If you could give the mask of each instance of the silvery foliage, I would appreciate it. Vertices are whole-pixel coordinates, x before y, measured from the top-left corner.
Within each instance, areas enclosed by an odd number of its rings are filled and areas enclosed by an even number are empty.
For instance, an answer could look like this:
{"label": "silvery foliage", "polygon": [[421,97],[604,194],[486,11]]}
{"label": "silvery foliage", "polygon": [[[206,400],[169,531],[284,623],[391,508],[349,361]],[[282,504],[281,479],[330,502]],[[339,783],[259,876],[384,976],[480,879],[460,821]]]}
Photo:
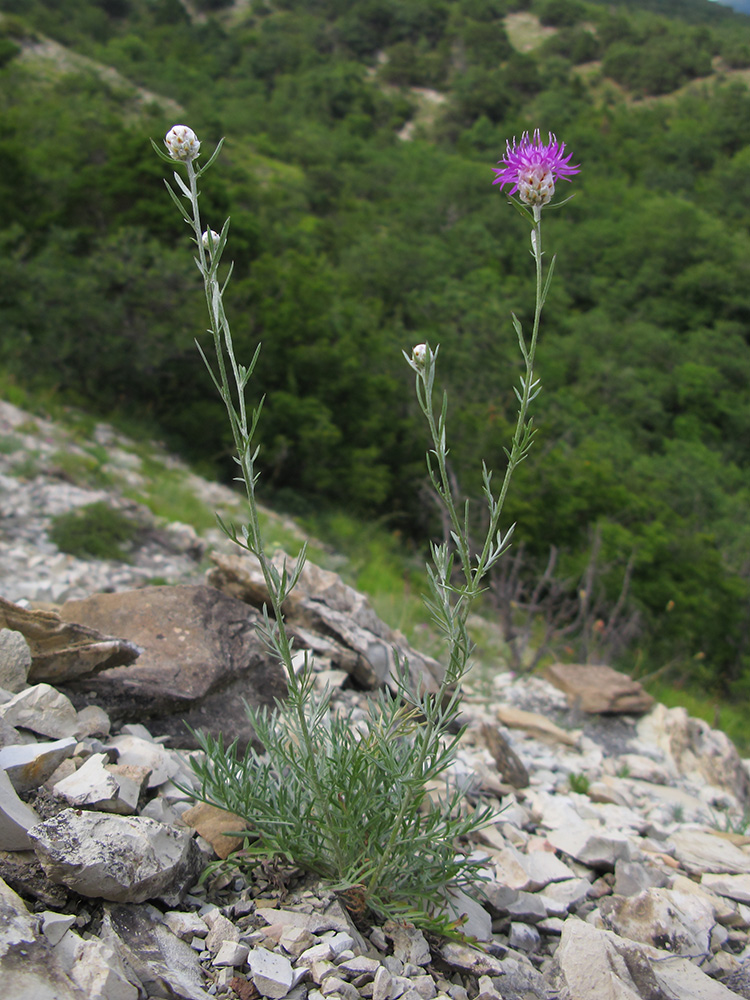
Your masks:
{"label": "silvery foliage", "polygon": [[491,808],[469,805],[463,788],[450,779],[461,731],[456,724],[471,647],[465,624],[471,604],[481,590],[481,580],[507,548],[513,528],[502,534],[498,523],[513,470],[528,452],[534,432],[527,408],[540,389],[532,371],[543,299],[540,215],[535,210],[532,249],[537,263],[537,306],[531,342],[527,347],[518,320],[513,319],[527,370],[520,383],[518,421],[500,494],[493,494],[491,472],[484,467],[484,492],[489,514],[487,538],[477,555],[469,549],[468,506],[458,515],[447,470],[446,395],[436,419],[433,403],[437,351],[420,344],[407,360],[416,373],[417,396],[430,428],[433,446],[427,457],[430,478],[451,519],[453,544],[433,545],[428,606],[448,645],[448,667],[436,693],[412,690],[407,664],[394,656],[391,685],[371,700],[368,722],[360,732],[330,709],[330,692],[315,693],[312,657],[306,653],[301,669],[296,669],[281,607],[299,580],[305,561],[305,547],[293,563],[276,569],[265,551],[256,502],[258,448],[252,444],[263,402],[249,409],[245,392],[258,359],[259,346],[247,368],[236,360],[223,298],[232,269],[220,281],[219,270],[229,233],[229,218],[218,233],[204,228],[200,219],[198,181],[217,158],[221,142],[203,168],[196,165],[200,144],[187,126],[179,126],[180,156],[168,156],[154,143],[157,153],[173,167],[176,159],[186,172],[186,180],[174,171],[175,188],[165,181],[171,196],[193,233],[197,265],[204,282],[215,361],[196,344],[228,413],[240,475],[248,498],[249,520],[243,527],[219,522],[233,542],[258,558],[269,596],[258,630],[268,650],[285,668],[289,696],[272,710],[247,708],[250,720],[266,752],[249,747],[244,754],[205,733],[197,735],[206,757],[190,760],[200,785],[195,797],[236,814],[246,823],[243,849],[229,859],[229,864],[252,866],[261,858],[279,858],[322,877],[355,909],[368,908],[379,916],[396,916],[448,933],[460,926],[446,899],[449,887],[476,890],[481,862],[460,848],[467,837],[494,819]]}

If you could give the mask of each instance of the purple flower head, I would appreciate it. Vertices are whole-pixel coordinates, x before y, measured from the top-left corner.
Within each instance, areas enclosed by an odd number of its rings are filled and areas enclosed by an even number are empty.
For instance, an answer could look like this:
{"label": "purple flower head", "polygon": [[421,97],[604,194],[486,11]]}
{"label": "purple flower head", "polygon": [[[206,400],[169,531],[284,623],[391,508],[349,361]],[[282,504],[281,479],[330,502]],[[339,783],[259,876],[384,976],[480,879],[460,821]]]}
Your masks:
{"label": "purple flower head", "polygon": [[502,166],[494,168],[497,175],[493,183],[502,187],[511,183],[510,196],[518,190],[520,200],[530,206],[542,206],[548,204],[554,194],[556,180],[560,178],[567,180],[580,171],[580,166],[570,166],[571,153],[564,157],[565,145],[558,142],[555,134],[549,133],[549,142],[542,144],[539,128],[530,140],[528,132],[523,133],[520,143],[513,139],[513,144],[506,142],[506,157],[499,162]]}

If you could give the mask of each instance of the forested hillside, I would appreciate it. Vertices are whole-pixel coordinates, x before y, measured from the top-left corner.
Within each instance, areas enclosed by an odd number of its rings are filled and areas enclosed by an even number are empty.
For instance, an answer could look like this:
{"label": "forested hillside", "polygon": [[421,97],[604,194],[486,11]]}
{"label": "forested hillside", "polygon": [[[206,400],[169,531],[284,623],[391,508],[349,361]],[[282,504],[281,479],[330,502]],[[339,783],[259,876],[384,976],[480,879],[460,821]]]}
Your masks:
{"label": "forested hillside", "polygon": [[450,395],[453,470],[466,495],[479,494],[481,457],[501,472],[515,411],[512,385],[521,370],[510,311],[529,324],[533,287],[525,224],[491,183],[507,139],[535,127],[556,133],[581,166],[572,203],[545,216],[547,246],[560,255],[542,330],[536,453],[520,470],[508,507],[528,579],[539,577],[554,545],[559,552],[546,610],[587,589],[589,638],[645,671],[670,663],[673,676],[734,698],[750,697],[750,92],[750,19],[706,0],[619,4],[564,0],[258,0],[235,5],[215,0],[0,0],[2,326],[3,387],[51,392],[107,415],[136,417],[204,466],[231,477],[225,418],[192,343],[205,329],[202,295],[186,235],[161,183],[165,171],[148,144],[179,120],[192,126],[208,150],[226,135],[225,154],[205,184],[203,216],[216,230],[232,214],[229,252],[236,266],[229,301],[238,354],[247,358],[263,340],[256,385],[267,394],[260,435],[264,498],[301,513],[338,505],[384,523],[419,545],[440,526],[436,509],[424,500],[424,434],[401,350],[423,340],[441,345],[441,373]]}

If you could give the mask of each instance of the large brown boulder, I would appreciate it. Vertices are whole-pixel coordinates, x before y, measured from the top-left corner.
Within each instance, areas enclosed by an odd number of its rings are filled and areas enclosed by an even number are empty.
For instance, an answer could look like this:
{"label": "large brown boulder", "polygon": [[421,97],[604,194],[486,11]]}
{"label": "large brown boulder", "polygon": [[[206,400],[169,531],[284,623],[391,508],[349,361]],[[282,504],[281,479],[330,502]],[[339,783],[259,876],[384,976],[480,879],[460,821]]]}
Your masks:
{"label": "large brown boulder", "polygon": [[641,684],[624,674],[604,665],[588,665],[556,663],[547,668],[545,673],[548,680],[567,694],[570,703],[584,712],[594,714],[642,714],[650,710],[654,704],[654,700],[643,688]]}
{"label": "large brown boulder", "polygon": [[257,614],[246,604],[215,589],[199,585],[152,587],[118,593],[97,594],[85,599],[65,602],[59,613],[64,620],[126,637],[143,650],[136,664],[103,671],[95,677],[75,682],[64,689],[78,707],[91,703],[102,706],[114,722],[142,722],[160,734],[171,736],[173,744],[188,748],[196,745],[187,727],[204,729],[216,736],[223,734],[227,742],[239,737],[242,746],[254,737],[244,709],[244,700],[255,706],[273,706],[274,699],[286,696],[286,684],[281,666],[270,658],[256,632]]}

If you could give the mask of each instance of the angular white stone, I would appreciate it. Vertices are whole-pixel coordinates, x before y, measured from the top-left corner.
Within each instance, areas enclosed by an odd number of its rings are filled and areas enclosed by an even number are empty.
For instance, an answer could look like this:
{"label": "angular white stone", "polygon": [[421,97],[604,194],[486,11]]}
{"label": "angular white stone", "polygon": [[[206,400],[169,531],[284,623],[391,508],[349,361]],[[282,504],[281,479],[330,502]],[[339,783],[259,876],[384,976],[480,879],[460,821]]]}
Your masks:
{"label": "angular white stone", "polygon": [[164,922],[175,935],[182,940],[190,942],[193,937],[204,938],[208,932],[208,927],[198,914],[193,912],[169,911],[164,914]]}
{"label": "angular white stone", "polygon": [[67,809],[50,819],[33,827],[29,834],[33,847],[49,878],[65,885],[82,895],[120,902],[141,902],[153,898],[162,898],[174,904],[187,883],[191,885],[201,862],[188,830],[178,830],[143,817],[129,817],[92,811]]}
{"label": "angular white stone", "polygon": [[294,971],[288,959],[283,956],[262,948],[255,948],[249,951],[247,959],[255,986],[262,995],[277,1000],[285,996],[293,986],[295,978]]}
{"label": "angular white stone", "polygon": [[703,874],[707,872],[726,874],[739,874],[750,873],[750,855],[746,854],[727,840],[721,837],[699,831],[689,830],[680,830],[671,835],[670,840],[675,850],[675,856],[691,874]]}
{"label": "angular white stone", "polygon": [[96,809],[105,812],[118,812],[119,786],[115,780],[105,769],[104,765],[108,759],[106,754],[94,754],[74,773],[58,782],[53,789],[53,793],[65,799],[71,807]]}
{"label": "angular white stone", "polygon": [[12,851],[29,850],[32,846],[32,842],[28,835],[27,831],[39,823],[39,816],[19,798],[8,777],[4,770],[0,770],[0,850]]}
{"label": "angular white stone", "polygon": [[248,946],[234,941],[227,941],[222,943],[218,951],[212,961],[212,965],[216,967],[238,967],[244,964],[248,956],[249,950]]}
{"label": "angular white stone", "polygon": [[118,763],[143,766],[152,771],[148,783],[148,788],[154,788],[160,786],[179,773],[180,769],[179,759],[174,754],[157,743],[137,736],[125,734],[117,736],[107,744],[116,747],[119,752]]}
{"label": "angular white stone", "polygon": [[35,733],[59,739],[75,735],[77,720],[77,712],[68,698],[48,684],[41,683],[25,689],[8,701],[0,706],[0,717],[13,726],[26,728]]}
{"label": "angular white stone", "polygon": [[713,873],[705,873],[701,878],[701,884],[721,896],[735,900],[742,903],[750,903],[750,874],[725,875]]}
{"label": "angular white stone", "polygon": [[67,914],[62,914],[52,911],[47,910],[42,913],[42,932],[51,945],[56,945],[73,925],[76,919],[75,915]]}
{"label": "angular white stone", "polygon": [[140,990],[128,980],[126,972],[121,960],[112,947],[95,937],[84,940],[71,931],[67,931],[55,949],[57,959],[73,981],[82,989],[91,1000],[139,1000]]}
{"label": "angular white stone", "polygon": [[46,781],[63,761],[73,755],[77,742],[74,737],[68,737],[52,742],[17,744],[5,747],[0,750],[0,768],[6,772],[14,788],[21,793],[30,791],[38,787]]}
{"label": "angular white stone", "polygon": [[590,826],[582,824],[572,828],[553,830],[548,836],[548,840],[553,846],[582,863],[593,868],[613,869],[617,860],[621,858],[627,861],[632,859],[632,852],[628,838],[621,834],[608,832],[603,829],[598,830]]}

